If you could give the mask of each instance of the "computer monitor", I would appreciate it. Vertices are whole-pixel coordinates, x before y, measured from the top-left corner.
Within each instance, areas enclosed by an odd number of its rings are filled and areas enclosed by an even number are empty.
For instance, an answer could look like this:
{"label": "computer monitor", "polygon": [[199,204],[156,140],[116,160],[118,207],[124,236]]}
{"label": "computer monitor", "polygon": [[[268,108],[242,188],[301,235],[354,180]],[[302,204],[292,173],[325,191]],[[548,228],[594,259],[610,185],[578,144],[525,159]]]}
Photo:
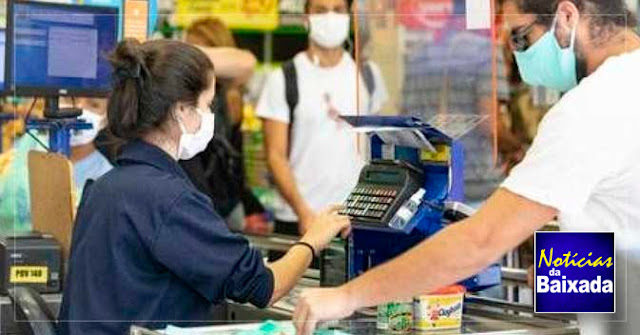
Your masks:
{"label": "computer monitor", "polygon": [[45,97],[74,96],[100,97],[107,96],[110,90],[112,70],[107,58],[114,49],[118,41],[118,12],[117,8],[79,5],[58,4],[19,0],[9,0],[7,7],[6,66],[5,85],[10,94]]}
{"label": "computer monitor", "polygon": [[5,79],[5,56],[6,36],[5,31],[4,29],[0,29],[0,93],[4,92],[5,88],[4,82],[5,83],[4,77]]}

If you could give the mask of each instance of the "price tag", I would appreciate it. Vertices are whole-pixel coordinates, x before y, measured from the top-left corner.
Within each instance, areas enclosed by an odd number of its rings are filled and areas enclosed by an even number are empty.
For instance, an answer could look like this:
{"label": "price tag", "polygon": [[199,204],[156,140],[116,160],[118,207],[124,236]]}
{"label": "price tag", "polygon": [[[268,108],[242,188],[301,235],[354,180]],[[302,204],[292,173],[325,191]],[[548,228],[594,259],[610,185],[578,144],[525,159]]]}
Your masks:
{"label": "price tag", "polygon": [[45,266],[12,266],[10,270],[10,283],[15,283],[46,284],[48,280],[48,268]]}
{"label": "price tag", "polygon": [[148,25],[149,3],[145,0],[124,0],[124,11],[123,32],[124,38],[134,38],[143,43],[147,39]]}

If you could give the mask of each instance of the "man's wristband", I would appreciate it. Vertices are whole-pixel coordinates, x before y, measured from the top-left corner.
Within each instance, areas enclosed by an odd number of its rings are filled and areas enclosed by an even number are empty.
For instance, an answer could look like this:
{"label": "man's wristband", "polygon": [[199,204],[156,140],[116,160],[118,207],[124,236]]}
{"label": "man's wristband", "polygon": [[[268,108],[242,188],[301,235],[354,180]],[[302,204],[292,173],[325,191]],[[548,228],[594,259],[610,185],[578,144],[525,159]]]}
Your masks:
{"label": "man's wristband", "polygon": [[316,255],[316,251],[314,247],[310,244],[306,242],[300,241],[297,242],[292,245],[294,246],[299,245],[304,246],[310,249],[311,253],[312,253],[312,257],[315,257]]}

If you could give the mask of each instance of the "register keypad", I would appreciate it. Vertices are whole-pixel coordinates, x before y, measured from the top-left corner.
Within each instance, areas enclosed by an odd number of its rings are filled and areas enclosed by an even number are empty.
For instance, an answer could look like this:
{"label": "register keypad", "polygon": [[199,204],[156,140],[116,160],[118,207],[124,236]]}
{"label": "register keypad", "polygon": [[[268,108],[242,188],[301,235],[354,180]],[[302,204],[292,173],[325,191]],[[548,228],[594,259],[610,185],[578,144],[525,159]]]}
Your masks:
{"label": "register keypad", "polygon": [[393,202],[397,194],[397,190],[389,188],[362,186],[357,186],[344,204],[346,208],[339,212],[340,214],[355,217],[361,217],[375,219],[381,219],[385,214]]}

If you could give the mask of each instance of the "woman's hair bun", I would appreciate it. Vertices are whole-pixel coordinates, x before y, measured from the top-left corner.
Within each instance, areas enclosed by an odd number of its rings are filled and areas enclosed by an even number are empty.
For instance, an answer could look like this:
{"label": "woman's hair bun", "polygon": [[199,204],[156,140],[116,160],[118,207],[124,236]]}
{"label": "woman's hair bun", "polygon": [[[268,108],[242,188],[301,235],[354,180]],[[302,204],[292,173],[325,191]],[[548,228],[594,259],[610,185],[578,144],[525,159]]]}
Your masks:
{"label": "woman's hair bun", "polygon": [[141,43],[131,38],[119,43],[109,58],[113,68],[113,84],[108,106],[108,118],[110,130],[113,135],[126,141],[138,138],[165,123],[178,103],[196,106],[202,93],[213,84],[214,68],[206,54],[197,48],[179,41],[165,40],[154,40]]}
{"label": "woman's hair bun", "polygon": [[121,81],[132,79],[138,80],[144,71],[145,67],[145,57],[141,47],[141,43],[135,39],[129,38],[119,43],[114,51],[111,55],[110,60],[114,70],[114,74],[115,78]]}

